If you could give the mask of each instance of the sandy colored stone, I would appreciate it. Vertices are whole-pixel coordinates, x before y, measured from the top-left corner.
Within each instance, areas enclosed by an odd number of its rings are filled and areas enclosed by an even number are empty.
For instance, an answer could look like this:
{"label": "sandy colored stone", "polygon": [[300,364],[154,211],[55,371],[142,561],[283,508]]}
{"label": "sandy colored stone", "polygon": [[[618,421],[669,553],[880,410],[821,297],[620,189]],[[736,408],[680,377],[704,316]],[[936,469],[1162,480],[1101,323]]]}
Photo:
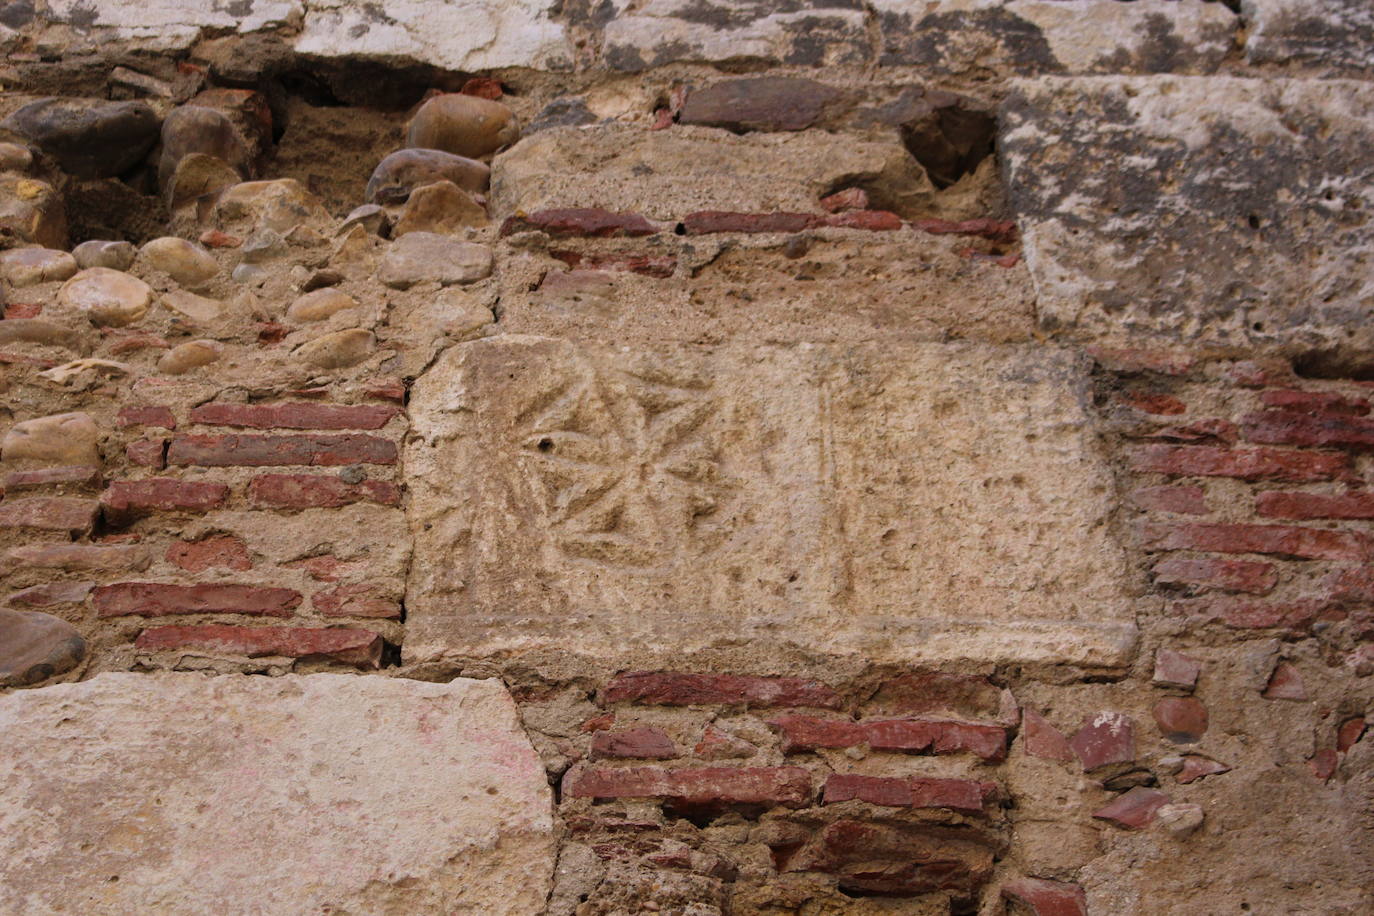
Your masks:
{"label": "sandy colored stone", "polygon": [[35,245],[56,249],[66,248],[68,226],[64,203],[60,194],[50,184],[12,172],[0,174],[0,245],[11,247]]}
{"label": "sandy colored stone", "polygon": [[163,295],[160,300],[163,305],[178,316],[199,324],[209,324],[220,318],[224,310],[223,304],[217,300],[198,295],[184,290],[176,290]]}
{"label": "sandy colored stone", "polygon": [[1241,12],[1249,27],[1245,45],[1246,59],[1252,63],[1286,63],[1297,61],[1327,69],[1374,67],[1374,8],[1364,0],[1241,0]]}
{"label": "sandy colored stone", "polygon": [[392,237],[396,238],[415,231],[450,234],[468,227],[479,227],[488,224],[486,210],[468,194],[449,181],[442,181],[416,188],[402,207],[392,229]]}
{"label": "sandy colored stone", "polygon": [[325,320],[338,312],[358,307],[357,301],[341,290],[331,287],[326,287],[300,296],[288,307],[286,315],[288,320],[296,322],[312,322]]}
{"label": "sandy colored stone", "polygon": [[126,270],[133,264],[137,251],[132,244],[126,241],[91,240],[82,243],[72,250],[72,254],[80,268],[102,267],[120,271]]}
{"label": "sandy colored stone", "polygon": [[[414,661],[555,645],[566,651],[619,659],[644,651],[688,652],[724,641],[757,638],[828,652],[911,662],[968,659],[1122,665],[1131,657],[1135,627],[1123,584],[1123,556],[1104,531],[1112,487],[1087,430],[1078,394],[1086,383],[1085,366],[1057,349],[918,344],[786,349],[744,345],[703,352],[661,347],[610,348],[530,336],[508,335],[453,346],[414,387],[410,404],[413,438],[405,459],[412,490],[410,521],[416,549],[409,591],[405,656]],[[1058,544],[1052,567],[1043,562],[1044,544]]]}
{"label": "sandy colored stone", "polygon": [[50,466],[98,466],[100,462],[98,446],[99,430],[90,415],[83,412],[72,412],[36,418],[17,423],[8,430],[0,444],[0,457],[6,464],[17,463]]}
{"label": "sandy colored stone", "polygon": [[40,248],[22,248],[0,253],[0,277],[16,289],[43,283],[67,280],[77,272],[77,263],[71,254],[59,250]]}
{"label": "sandy colored stone", "polygon": [[162,149],[158,164],[158,183],[166,190],[181,161],[188,155],[197,154],[214,158],[230,166],[242,179],[251,177],[256,151],[243,136],[237,127],[225,113],[212,108],[192,104],[173,110],[163,122],[161,133]]}
{"label": "sandy colored stone", "polygon": [[0,687],[26,686],[69,671],[86,656],[86,642],[72,625],[56,617],[40,612],[0,609]]}
{"label": "sandy colored stone", "polygon": [[19,342],[36,343],[72,348],[78,343],[79,335],[70,328],[41,318],[13,319],[0,320],[0,343],[15,343]]}
{"label": "sandy colored stone", "polygon": [[519,125],[510,109],[503,103],[460,93],[446,93],[431,98],[422,104],[407,128],[406,147],[439,150],[472,159],[480,158],[511,144],[519,138]]}
{"label": "sandy colored stone", "polygon": [[359,328],[351,328],[327,334],[301,345],[292,353],[296,358],[311,365],[326,369],[346,368],[357,364],[368,358],[376,348],[376,340],[372,332]]}
{"label": "sandy colored stone", "polygon": [[195,223],[206,216],[201,210],[209,211],[219,193],[241,182],[242,176],[230,165],[214,157],[198,153],[191,153],[180,159],[169,177],[163,183],[163,196],[172,215],[183,215]]}
{"label": "sandy colored stone", "polygon": [[514,704],[499,682],[459,679],[443,685],[383,677],[324,674],[263,678],[107,673],[85,682],[0,697],[0,720],[7,735],[23,735],[0,766],[0,808],[7,879],[0,891],[0,911],[111,914],[174,912],[261,913],[265,904],[281,912],[446,913],[535,916],[550,887],[554,856],[549,790],[542,767],[519,725]]}
{"label": "sandy colored stone", "polygon": [[367,201],[390,205],[404,202],[416,187],[442,181],[449,181],[466,191],[474,193],[485,193],[489,187],[491,170],[485,163],[438,150],[424,149],[403,149],[386,156],[376,167],[369,178],[365,193]]}
{"label": "sandy colored stone", "polygon": [[490,276],[493,266],[493,254],[489,247],[428,232],[416,231],[403,236],[393,243],[382,258],[376,272],[377,279],[386,286],[397,289],[406,289],[418,283],[437,282],[444,286],[472,282]]}
{"label": "sandy colored stone", "polygon": [[158,359],[157,368],[160,373],[170,375],[181,375],[194,369],[208,365],[219,360],[222,354],[222,346],[213,340],[192,340],[178,345],[169,350]]}
{"label": "sandy colored stone", "polygon": [[123,272],[101,267],[86,268],[66,282],[59,292],[59,302],[85,315],[93,324],[120,327],[138,322],[145,316],[152,302],[153,291],[144,281]]}
{"label": "sandy colored stone", "polygon": [[215,207],[215,217],[221,228],[227,231],[235,225],[249,227],[247,234],[256,229],[268,229],[284,234],[296,226],[306,224],[326,225],[331,221],[317,198],[295,179],[279,179],[264,181],[245,182],[226,189],[219,197]]}
{"label": "sandy colored stone", "polygon": [[22,172],[26,171],[32,166],[33,158],[32,152],[26,147],[16,143],[0,142],[0,172],[6,172],[11,171]]}
{"label": "sandy colored stone", "polygon": [[1374,135],[1374,88],[1364,82],[1165,77],[1101,77],[1017,82],[1003,109],[999,142],[1044,328],[1086,335],[1145,333],[1181,339],[1246,344],[1371,346],[1374,324],[1367,320],[1374,306],[1365,278],[1374,263],[1374,232],[1362,214],[1374,207],[1374,165],[1367,153]]}
{"label": "sandy colored stone", "polygon": [[139,250],[139,259],[150,268],[166,274],[181,285],[194,288],[202,286],[218,273],[218,265],[213,256],[201,246],[185,239],[173,237],[163,237],[149,241]]}
{"label": "sandy colored stone", "polygon": [[934,191],[920,167],[898,142],[857,141],[852,137],[817,132],[735,135],[719,129],[681,126],[669,131],[650,131],[622,125],[599,125],[588,128],[555,128],[525,139],[495,159],[489,212],[498,220],[519,211],[582,207],[638,213],[655,220],[674,221],[700,210],[819,212],[819,198],[845,184],[865,186],[876,208],[929,215]]}

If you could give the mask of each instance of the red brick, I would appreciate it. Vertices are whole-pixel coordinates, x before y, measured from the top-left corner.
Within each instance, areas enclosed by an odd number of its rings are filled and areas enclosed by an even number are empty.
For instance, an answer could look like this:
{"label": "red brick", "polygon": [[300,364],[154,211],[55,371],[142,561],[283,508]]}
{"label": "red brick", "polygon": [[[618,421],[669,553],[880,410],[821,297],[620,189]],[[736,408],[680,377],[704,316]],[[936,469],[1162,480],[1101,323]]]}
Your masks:
{"label": "red brick", "polygon": [[840,748],[864,745],[880,751],[928,752],[938,754],[969,752],[985,760],[996,761],[1004,758],[1006,751],[1006,730],[998,726],[936,719],[906,719],[855,721],[804,716],[780,716],[769,722],[782,733],[785,753],[821,748]]}
{"label": "red brick", "polygon": [[490,100],[499,100],[503,94],[501,81],[488,77],[473,77],[466,80],[461,88],[460,93]]}
{"label": "red brick", "polygon": [[83,602],[96,585],[92,581],[64,581],[38,585],[12,592],[6,600],[9,605],[14,607],[37,608],[52,607],[58,605]]}
{"label": "red brick", "polygon": [[1177,651],[1165,648],[1161,648],[1156,652],[1152,683],[1159,686],[1193,690],[1201,671],[1201,663],[1197,660]]}
{"label": "red brick", "polygon": [[1181,768],[1175,776],[1176,781],[1182,784],[1187,784],[1207,776],[1229,772],[1231,767],[1201,755],[1190,754],[1183,757],[1183,763]]}
{"label": "red brick", "polygon": [[244,540],[228,535],[217,535],[197,541],[179,541],[169,546],[165,555],[168,562],[186,571],[201,572],[215,568],[243,571],[253,568]]}
{"label": "red brick", "polygon": [[1164,584],[1187,585],[1264,595],[1273,590],[1279,580],[1273,564],[1249,561],[1231,560],[1212,557],[1195,558],[1173,555],[1157,562],[1152,571],[1156,581]]}
{"label": "red brick", "polygon": [[386,481],[364,480],[356,484],[349,484],[335,476],[300,474],[266,474],[253,478],[248,487],[249,500],[255,507],[295,509],[316,508],[333,508],[364,501],[390,506],[399,505],[400,491],[396,485]]}
{"label": "red brick", "polygon": [[289,465],[338,466],[354,464],[396,464],[398,451],[396,444],[388,440],[363,434],[272,436],[230,434],[215,435],[179,436],[173,439],[168,454],[168,462],[180,466],[274,466]]}
{"label": "red brick", "polygon": [[1004,899],[1013,900],[1027,907],[1034,916],[1088,916],[1085,892],[1079,885],[1046,879],[1024,877],[1008,881],[1002,885],[1001,894]]}
{"label": "red brick", "polygon": [[891,716],[932,715],[972,719],[996,719],[1002,714],[1002,691],[985,677],[938,671],[918,671],[900,675],[883,682],[866,707],[869,711]]}
{"label": "red brick", "polygon": [[1281,603],[1272,603],[1247,599],[1219,598],[1183,600],[1171,603],[1168,610],[1171,615],[1202,621],[1217,621],[1236,629],[1280,629],[1296,632],[1307,632],[1318,619],[1329,615],[1330,607],[1325,601],[1309,600]]}
{"label": "red brick", "polygon": [[1158,486],[1137,488],[1131,492],[1130,498],[1139,508],[1149,511],[1158,511],[1179,514],[1203,515],[1209,513],[1203,488],[1192,486],[1164,486]]}
{"label": "red brick", "polygon": [[1269,449],[1231,449],[1208,446],[1184,446],[1150,445],[1133,449],[1130,454],[1131,470],[1141,473],[1157,473],[1174,476],[1232,477],[1244,480],[1275,480],[1296,482],[1326,480],[1342,475],[1350,467],[1347,455],[1332,453],[1288,451]]}
{"label": "red brick", "polygon": [[1304,520],[1313,519],[1374,519],[1374,494],[1364,491],[1350,491],[1338,494],[1323,494],[1287,491],[1263,491],[1256,496],[1256,513],[1263,517]]}
{"label": "red brick", "polygon": [[614,769],[597,769],[574,766],[564,778],[564,791],[567,796],[605,799],[624,798],[664,798],[691,803],[779,804],[800,807],[810,800],[812,793],[811,779],[807,770],[798,767],[738,768],[719,767],[676,769],[645,767]]}
{"label": "red brick", "polygon": [[1253,553],[1312,559],[1360,561],[1370,557],[1372,540],[1369,535],[1359,532],[1304,528],[1295,526],[1197,523],[1174,525],[1147,523],[1140,526],[1140,545],[1147,550],[1195,550],[1225,553]]}
{"label": "red brick", "polygon": [[257,330],[257,338],[259,343],[266,345],[273,345],[281,342],[292,330],[289,326],[278,322],[258,322],[254,326]]}
{"label": "red brick", "polygon": [[819,203],[823,209],[830,213],[838,213],[853,210],[867,210],[870,206],[868,195],[861,188],[851,187],[827,196],[820,199]]}
{"label": "red brick", "polygon": [[42,305],[34,303],[6,303],[3,307],[3,320],[13,320],[34,319],[42,313]]}
{"label": "red brick", "polygon": [[1171,351],[1124,348],[1090,347],[1087,351],[1101,367],[1109,371],[1127,374],[1137,374],[1146,372],[1174,376],[1185,376],[1195,367],[1195,359],[1185,354]]}
{"label": "red brick", "polygon": [[117,425],[122,428],[134,426],[148,426],[169,429],[176,429],[176,420],[171,410],[164,406],[137,406],[121,408],[117,416]]}
{"label": "red brick", "polygon": [[340,628],[245,627],[215,624],[216,625],[154,627],[142,631],[135,642],[137,648],[148,650],[196,650],[251,657],[280,656],[295,658],[324,657],[362,668],[376,668],[380,666],[382,639],[378,634],[367,630]]}
{"label": "red brick", "polygon": [[399,404],[405,402],[406,388],[404,382],[398,379],[389,380],[380,380],[371,384],[364,389],[364,393],[367,397],[377,400],[383,400],[392,401]]}
{"label": "red brick", "polygon": [[1070,739],[1070,746],[1087,772],[1115,763],[1132,762],[1135,758],[1134,724],[1130,718],[1118,712],[1102,711],[1086,719],[1084,726]]}
{"label": "red brick", "polygon": [[759,749],[743,738],[724,731],[713,725],[708,725],[693,750],[694,755],[700,758],[712,760],[717,759],[741,759],[755,756]]}
{"label": "red brick", "polygon": [[1309,699],[1301,674],[1295,666],[1286,661],[1280,661],[1273,671],[1267,685],[1262,694],[1267,699],[1281,699],[1299,701],[1305,701]]}
{"label": "red brick", "polygon": [[672,276],[677,267],[677,257],[671,256],[620,254],[594,255],[568,250],[550,250],[549,255],[575,269],[597,271],[608,271],[631,272],[662,279]]}
{"label": "red brick", "polygon": [[815,214],[788,212],[752,213],[725,211],[699,211],[684,216],[682,223],[687,235],[723,233],[762,233],[779,232],[788,233],[806,230],[822,223],[823,218]]}
{"label": "red brick", "polygon": [[1239,428],[1229,421],[1217,418],[1207,418],[1184,424],[1166,426],[1147,433],[1139,438],[1145,438],[1193,444],[1223,445],[1232,446],[1239,437]]}
{"label": "red brick", "polygon": [[97,587],[92,598],[99,617],[135,615],[147,616],[220,613],[286,617],[302,602],[301,593],[290,589],[231,584],[180,585],[148,582],[126,582]]}
{"label": "red brick", "polygon": [[870,231],[895,231],[903,228],[903,222],[897,214],[881,210],[856,210],[829,215],[821,219],[820,225],[835,228],[847,228]]}
{"label": "red brick", "polygon": [[1296,376],[1289,361],[1281,358],[1259,360],[1249,360],[1237,362],[1226,371],[1225,376],[1228,380],[1245,387],[1258,388],[1273,385],[1288,385],[1296,382]]}
{"label": "red brick", "polygon": [[336,582],[361,564],[342,562],[333,556],[325,555],[287,562],[281,565],[291,568],[303,568],[311,578],[317,581]]}
{"label": "red brick", "polygon": [[230,490],[225,484],[202,481],[191,481],[163,477],[132,481],[116,481],[103,493],[100,500],[107,518],[113,523],[122,524],[139,517],[161,511],[204,512],[223,506]]}
{"label": "red brick", "polygon": [[87,466],[61,466],[29,470],[16,471],[5,474],[1,488],[5,493],[50,487],[98,488],[101,484],[101,475],[99,469]]}
{"label": "red brick", "polygon": [[1292,390],[1271,390],[1260,393],[1261,402],[1267,407],[1281,408],[1300,412],[1329,413],[1363,416],[1370,412],[1370,405],[1368,401],[1351,398],[1335,393]]}
{"label": "red brick", "polygon": [[1361,449],[1374,448],[1374,419],[1334,415],[1314,415],[1282,410],[1267,410],[1244,418],[1241,425],[1244,436],[1254,442],[1305,447],[1341,447]]}
{"label": "red brick", "polygon": [[316,593],[312,596],[312,604],[315,610],[325,616],[361,617],[385,619],[400,619],[401,607],[396,601],[375,595],[373,586],[367,583],[352,583]]}
{"label": "red brick", "polygon": [[144,438],[127,444],[125,450],[127,460],[134,466],[147,467],[160,470],[166,466],[166,452],[167,440],[163,438]]}
{"label": "red brick", "polygon": [[1327,577],[1324,584],[1330,589],[1330,596],[1337,600],[1364,602],[1374,602],[1374,567],[1357,567],[1336,570]]}
{"label": "red brick", "polygon": [[537,230],[554,237],[639,237],[655,234],[659,229],[638,213],[612,212],[597,208],[563,208],[536,211],[527,215],[510,217],[501,225],[500,236],[506,236],[516,232]]}
{"label": "red brick", "polygon": [[673,741],[661,729],[645,726],[614,731],[598,731],[594,736],[591,747],[591,754],[594,759],[606,758],[666,759],[676,757],[678,753]]}
{"label": "red brick", "polygon": [[1022,734],[1025,751],[1030,756],[1055,760],[1068,763],[1075,759],[1075,754],[1066,737],[1034,709],[1027,707],[1023,710]]}
{"label": "red brick", "polygon": [[904,778],[880,777],[849,774],[832,774],[826,778],[823,791],[824,805],[854,800],[890,807],[931,808],[955,810],[965,813],[982,814],[986,803],[997,795],[997,785],[991,782],[963,779],[908,777]]}
{"label": "red brick", "polygon": [[1197,743],[1208,728],[1209,718],[1205,705],[1195,697],[1167,697],[1158,701],[1153,708],[1154,719],[1164,737],[1175,743]]}
{"label": "red brick", "polygon": [[1323,782],[1329,781],[1336,771],[1339,765],[1339,756],[1337,750],[1330,748],[1323,748],[1315,753],[1308,761],[1309,766],[1315,778]]}
{"label": "red brick", "polygon": [[843,704],[840,698],[828,685],[809,679],[782,677],[762,677],[726,674],[698,674],[667,672],[628,672],[616,676],[603,691],[603,699],[610,703],[630,701],[644,704],[673,706],[745,704],[755,706],[795,706],[837,709]]}
{"label": "red brick", "polygon": [[1110,821],[1128,829],[1139,829],[1153,822],[1159,809],[1170,802],[1170,797],[1161,792],[1141,786],[1136,786],[1092,814],[1094,818]]}
{"label": "red brick", "polygon": [[70,571],[81,570],[143,570],[149,565],[150,559],[145,549],[131,545],[50,544],[37,544],[13,548],[6,553],[6,560],[18,566],[33,568],[58,568]]}
{"label": "red brick", "polygon": [[1154,415],[1179,415],[1187,412],[1187,407],[1182,401],[1175,397],[1166,394],[1137,392],[1128,392],[1119,394],[1117,399],[1123,404],[1137,410]]}
{"label": "red brick", "polygon": [[238,248],[242,243],[242,239],[218,230],[206,230],[200,234],[199,240],[202,245],[211,248]]}
{"label": "red brick", "polygon": [[1354,717],[1342,723],[1337,732],[1337,750],[1342,753],[1346,752],[1357,743],[1363,735],[1367,724],[1364,717]]}
{"label": "red brick", "polygon": [[1013,221],[982,218],[956,221],[935,218],[913,219],[910,224],[915,230],[931,234],[954,234],[981,237],[992,241],[1008,243],[1015,241],[1018,233],[1016,225]]}
{"label": "red brick", "polygon": [[279,404],[257,405],[227,403],[207,404],[195,407],[189,415],[192,423],[261,429],[291,429],[314,430],[360,429],[373,430],[381,428],[402,411],[396,407],[376,405],[348,406],[293,402]]}
{"label": "red brick", "polygon": [[0,528],[27,528],[65,532],[73,537],[86,536],[92,531],[99,512],[99,504],[96,500],[67,497],[27,497],[17,499],[9,498],[0,503]]}

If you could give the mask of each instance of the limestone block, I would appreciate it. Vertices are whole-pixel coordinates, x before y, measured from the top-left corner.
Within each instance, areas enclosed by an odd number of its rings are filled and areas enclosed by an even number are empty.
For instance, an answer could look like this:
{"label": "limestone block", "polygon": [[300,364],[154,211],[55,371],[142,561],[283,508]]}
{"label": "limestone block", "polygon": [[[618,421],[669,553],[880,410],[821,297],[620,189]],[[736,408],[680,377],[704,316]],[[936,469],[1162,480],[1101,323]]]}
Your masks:
{"label": "limestone block", "polygon": [[1076,358],[1059,349],[927,344],[781,348],[741,345],[706,352],[678,347],[579,345],[546,337],[507,335],[454,345],[415,386],[410,406],[413,433],[405,459],[411,488],[410,525],[414,540],[404,652],[413,661],[550,647],[615,660],[655,651],[688,652],[732,640],[752,639],[883,661],[1063,661],[1109,666],[1126,663],[1135,637],[1120,551],[1105,532],[1112,485],[1084,424],[1085,370]]}
{"label": "limestone block", "polygon": [[734,135],[719,129],[686,126],[659,132],[608,124],[589,129],[554,128],[526,138],[494,161],[490,212],[496,220],[520,210],[529,213],[548,208],[587,207],[636,212],[655,220],[676,220],[698,210],[819,212],[818,199],[842,184],[864,184],[877,207],[915,214],[930,205],[934,190],[920,167],[899,143],[856,141],[853,137],[823,133]]}
{"label": "limestone block", "polygon": [[1241,8],[1243,17],[1249,26],[1245,47],[1247,59],[1252,63],[1284,63],[1295,61],[1334,68],[1374,68],[1374,6],[1364,0],[1242,0]]}
{"label": "limestone block", "polygon": [[874,0],[882,39],[880,64],[907,65],[947,73],[989,69],[1005,74],[1027,74],[1105,72],[1147,73],[1160,72],[1203,73],[1215,71],[1231,47],[1237,19],[1224,5],[1200,0],[1138,0],[1129,4],[1113,0],[941,0]]}
{"label": "limestone block", "polygon": [[189,48],[205,29],[224,30],[247,33],[299,22],[304,6],[299,0],[256,0],[244,3],[224,3],[219,0],[101,0],[97,4],[84,0],[50,0],[46,17],[53,22],[67,23],[82,30],[111,30],[116,39],[135,42],[148,50],[173,51]]}
{"label": "limestone block", "polygon": [[865,5],[859,0],[836,0],[822,4],[780,4],[766,0],[650,0],[629,11],[630,4],[622,2],[620,14],[605,25],[603,58],[613,70],[637,71],[675,62],[722,62],[742,60],[801,66],[828,66],[863,63],[867,59],[869,42],[865,18]]}
{"label": "limestone block", "polygon": [[472,71],[503,67],[525,67],[550,70],[569,69],[574,54],[563,24],[554,21],[555,0],[445,0],[439,3],[415,0],[387,3],[385,9],[359,0],[312,0],[295,47],[298,53],[327,57],[360,57],[424,63],[451,70]]}
{"label": "limestone block", "polygon": [[106,673],[89,681],[0,696],[0,719],[6,734],[18,737],[0,765],[0,814],[7,877],[0,890],[0,912],[111,914],[177,912],[252,914],[267,912],[435,912],[508,916],[539,913],[549,889],[554,859],[549,792],[542,767],[518,722],[513,701],[499,682],[460,679],[444,685],[392,678],[324,674],[262,678]]}
{"label": "limestone block", "polygon": [[1374,289],[1368,281],[1374,266],[1374,232],[1365,215],[1374,205],[1374,163],[1367,153],[1374,140],[1374,85],[1342,81],[1164,77],[1054,78],[1017,82],[1003,108],[1001,149],[1009,195],[1024,234],[1024,253],[1036,285],[1041,322],[1050,330],[1070,329],[1079,336],[1134,332],[1216,342],[1370,346],[1374,341]]}

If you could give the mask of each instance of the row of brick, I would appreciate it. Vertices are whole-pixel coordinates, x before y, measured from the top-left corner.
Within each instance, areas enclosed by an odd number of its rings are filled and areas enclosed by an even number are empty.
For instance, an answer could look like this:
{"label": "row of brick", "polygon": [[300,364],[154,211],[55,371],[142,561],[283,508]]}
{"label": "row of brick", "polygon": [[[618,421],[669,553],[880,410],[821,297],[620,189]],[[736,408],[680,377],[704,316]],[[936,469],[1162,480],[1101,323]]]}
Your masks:
{"label": "row of brick", "polygon": [[[102,585],[87,581],[64,580],[13,591],[6,600],[10,606],[36,609],[83,602],[89,598],[98,618],[112,618],[134,616],[152,617],[209,614],[229,614],[246,616],[283,618],[293,616],[304,601],[304,595],[296,589],[235,583],[184,584],[140,581],[120,582]],[[311,606],[317,614],[328,617],[399,619],[403,610],[397,601],[377,595],[369,583],[349,583],[318,591],[311,595]]]}
{"label": "row of brick", "polygon": [[[801,767],[703,767],[672,769],[659,767],[599,768],[577,765],[564,775],[563,790],[568,797],[597,799],[642,798],[664,799],[691,804],[763,804],[801,807],[811,803],[816,794],[811,771]],[[1000,797],[1000,789],[995,782],[965,779],[912,777],[881,777],[846,774],[828,774],[821,789],[822,805],[856,800],[887,807],[945,809],[979,816]]]}

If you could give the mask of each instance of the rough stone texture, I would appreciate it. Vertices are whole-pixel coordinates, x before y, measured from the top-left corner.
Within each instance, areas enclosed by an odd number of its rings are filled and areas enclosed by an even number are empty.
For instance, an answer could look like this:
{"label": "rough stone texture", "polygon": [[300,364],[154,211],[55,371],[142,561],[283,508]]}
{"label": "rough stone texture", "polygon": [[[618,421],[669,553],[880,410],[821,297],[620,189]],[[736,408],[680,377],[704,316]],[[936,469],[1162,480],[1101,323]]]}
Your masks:
{"label": "rough stone texture", "polygon": [[1368,276],[1373,241],[1363,212],[1374,206],[1374,167],[1367,154],[1374,131],[1374,88],[1362,83],[1335,81],[1102,77],[1018,82],[1004,107],[1001,141],[1009,190],[1025,236],[1027,262],[1036,281],[1042,325],[1080,335],[1137,333],[1232,343],[1372,344]]}
{"label": "rough stone texture", "polygon": [[[1105,538],[1087,535],[1080,519],[1103,517],[1107,481],[1080,429],[1081,411],[1073,396],[1075,361],[1064,353],[968,347],[801,351],[733,347],[712,353],[611,352],[546,338],[509,336],[454,347],[418,385],[410,406],[417,437],[405,457],[415,492],[410,518],[417,545],[405,652],[413,661],[528,648],[556,636],[563,648],[593,654],[683,650],[766,633],[804,646],[904,660],[1073,658],[1081,664],[1120,665],[1131,652],[1134,628],[1117,578],[1121,555]],[[1043,575],[1034,546],[1047,537],[1060,542],[1053,577]],[[970,500],[963,493],[997,491],[996,501]]]}
{"label": "rough stone texture", "polygon": [[[91,681],[0,697],[0,718],[7,734],[29,736],[13,745],[0,769],[6,869],[0,908],[8,912],[79,911],[110,914],[167,909],[254,913],[269,899],[273,908],[298,911],[534,914],[548,893],[554,854],[548,787],[507,692],[495,681],[456,680],[446,684],[328,674],[276,679],[210,678],[188,674],[104,674]],[[126,830],[137,842],[113,841]],[[60,862],[62,881],[51,880]]]}
{"label": "rough stone texture", "polygon": [[0,609],[0,687],[27,686],[67,672],[81,662],[86,654],[86,644],[76,629],[68,623],[46,613]]}
{"label": "rough stone texture", "polygon": [[1256,63],[1284,63],[1295,61],[1328,69],[1342,70],[1348,68],[1367,70],[1374,67],[1374,8],[1360,0],[1241,0],[1241,12],[1249,27],[1245,45],[1246,60]]}

